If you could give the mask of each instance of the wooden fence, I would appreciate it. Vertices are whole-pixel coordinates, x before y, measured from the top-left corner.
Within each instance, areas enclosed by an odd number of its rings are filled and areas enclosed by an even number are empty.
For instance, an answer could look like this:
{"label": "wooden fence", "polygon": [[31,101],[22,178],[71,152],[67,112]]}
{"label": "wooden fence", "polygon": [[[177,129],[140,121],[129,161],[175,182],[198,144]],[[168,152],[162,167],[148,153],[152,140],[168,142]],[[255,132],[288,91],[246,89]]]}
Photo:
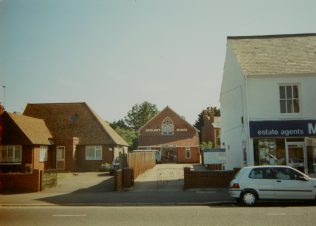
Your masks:
{"label": "wooden fence", "polygon": [[128,167],[133,169],[134,175],[135,180],[139,175],[143,173],[147,170],[153,168],[156,164],[156,153],[154,152],[132,152],[134,153],[129,153],[128,156],[127,160],[128,162]]}

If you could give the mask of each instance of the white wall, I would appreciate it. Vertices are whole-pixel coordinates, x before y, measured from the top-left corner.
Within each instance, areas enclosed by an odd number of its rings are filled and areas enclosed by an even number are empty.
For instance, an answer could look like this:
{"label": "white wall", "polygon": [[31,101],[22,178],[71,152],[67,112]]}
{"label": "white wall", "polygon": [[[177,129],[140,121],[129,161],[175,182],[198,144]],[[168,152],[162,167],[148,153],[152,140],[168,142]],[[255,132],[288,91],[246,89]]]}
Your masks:
{"label": "white wall", "polygon": [[[294,119],[315,119],[316,115],[316,104],[315,100],[316,88],[316,76],[304,76],[291,76],[248,78],[248,106],[249,116],[250,120],[271,120]],[[300,84],[301,109],[301,113],[297,114],[289,114],[285,115],[280,113],[279,96],[279,84],[290,83]]]}
{"label": "white wall", "polygon": [[[231,169],[243,166],[243,142],[245,142],[247,153],[248,166],[254,164],[253,159],[253,140],[249,138],[249,121],[254,120],[268,120],[305,119],[316,119],[316,75],[301,75],[293,76],[293,75],[249,77],[246,80],[240,68],[240,66],[228,42],[226,50],[226,54],[220,98],[221,118],[221,136],[222,148],[226,148],[227,158],[227,169]],[[301,113],[297,114],[289,114],[285,115],[280,113],[279,93],[279,85],[289,83],[300,84]],[[244,123],[240,122],[242,116]]]}
{"label": "white wall", "polygon": [[241,120],[242,116],[244,116],[245,102],[245,92],[244,79],[242,74],[238,63],[228,43],[227,48],[224,68],[223,79],[221,89],[220,101],[221,117],[221,136],[222,148],[226,148],[227,158],[227,169],[232,169],[235,167],[241,167],[243,163],[242,141],[244,136],[244,129]]}

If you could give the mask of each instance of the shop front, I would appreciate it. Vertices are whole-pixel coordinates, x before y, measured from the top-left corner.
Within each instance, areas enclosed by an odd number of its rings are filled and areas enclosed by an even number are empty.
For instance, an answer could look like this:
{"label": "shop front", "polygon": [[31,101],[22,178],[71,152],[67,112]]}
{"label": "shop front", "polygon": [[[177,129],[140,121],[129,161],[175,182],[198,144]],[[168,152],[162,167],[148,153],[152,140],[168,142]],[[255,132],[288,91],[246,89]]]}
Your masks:
{"label": "shop front", "polygon": [[316,173],[316,120],[283,120],[279,121],[250,121],[249,125],[250,127],[250,137],[253,141],[253,147],[254,165],[288,165],[306,173]]}

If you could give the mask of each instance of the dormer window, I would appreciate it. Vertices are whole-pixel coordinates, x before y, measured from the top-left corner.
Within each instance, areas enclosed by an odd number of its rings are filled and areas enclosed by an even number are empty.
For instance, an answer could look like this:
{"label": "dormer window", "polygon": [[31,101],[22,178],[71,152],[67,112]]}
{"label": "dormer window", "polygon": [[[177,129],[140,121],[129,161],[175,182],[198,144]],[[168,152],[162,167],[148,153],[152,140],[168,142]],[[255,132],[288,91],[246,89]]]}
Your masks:
{"label": "dormer window", "polygon": [[169,117],[167,117],[163,120],[162,125],[162,135],[173,135],[174,133],[174,125],[172,121]]}

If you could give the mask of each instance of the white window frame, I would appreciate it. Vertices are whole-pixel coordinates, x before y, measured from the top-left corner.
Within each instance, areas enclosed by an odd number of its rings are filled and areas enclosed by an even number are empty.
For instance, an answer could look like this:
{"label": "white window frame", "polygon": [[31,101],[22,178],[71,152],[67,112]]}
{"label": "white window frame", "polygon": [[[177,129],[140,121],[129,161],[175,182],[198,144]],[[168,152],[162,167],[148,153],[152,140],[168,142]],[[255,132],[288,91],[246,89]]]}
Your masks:
{"label": "white window frame", "polygon": [[89,146],[85,146],[85,160],[101,160],[103,159],[102,156],[103,155],[102,150],[102,146],[91,146],[87,145]]}
{"label": "white window frame", "polygon": [[41,147],[40,145],[40,153],[39,160],[40,162],[44,162],[48,161],[48,146],[46,146],[42,145]]}
{"label": "white window frame", "polygon": [[0,145],[0,163],[21,163],[22,161],[22,146],[20,145]]}
{"label": "white window frame", "polygon": [[[285,114],[297,114],[301,113],[301,97],[300,92],[301,94],[300,88],[300,84],[296,83],[291,83],[287,84],[279,84],[279,99],[280,113],[284,115]],[[284,87],[285,90],[284,91],[285,93],[283,98],[281,98],[281,87]],[[287,87],[291,87],[290,94],[291,97],[286,97],[288,96]],[[298,102],[298,110],[296,113],[295,110],[295,102]],[[297,97],[294,97],[294,87],[296,87],[297,91]],[[285,111],[283,113],[282,108],[282,102],[284,102],[285,107]]]}
{"label": "white window frame", "polygon": [[[185,150],[185,159],[191,159],[192,156],[191,152],[191,148],[190,147],[186,147]],[[187,153],[189,153],[189,157],[188,158]]]}

